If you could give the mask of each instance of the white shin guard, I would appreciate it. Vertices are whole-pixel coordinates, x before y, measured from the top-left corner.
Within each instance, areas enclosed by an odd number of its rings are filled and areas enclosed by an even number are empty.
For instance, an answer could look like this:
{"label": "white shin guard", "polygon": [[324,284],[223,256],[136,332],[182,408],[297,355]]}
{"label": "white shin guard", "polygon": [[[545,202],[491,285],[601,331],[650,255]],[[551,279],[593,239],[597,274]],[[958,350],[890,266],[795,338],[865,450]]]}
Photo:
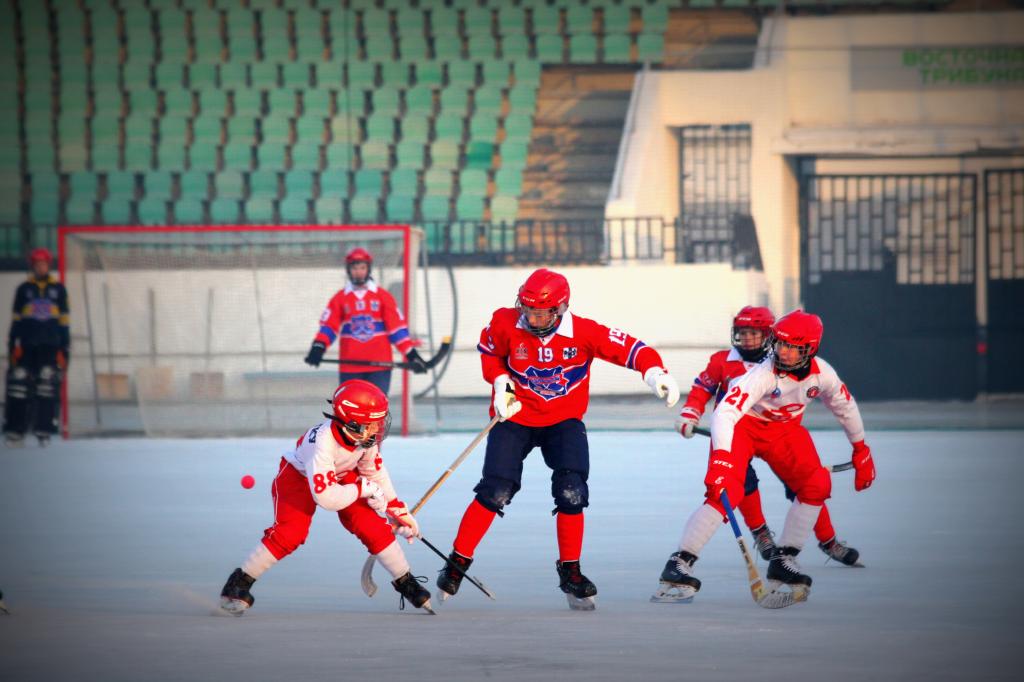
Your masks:
{"label": "white shin guard", "polygon": [[795,500],[787,513],[783,530],[777,542],[779,546],[801,549],[809,536],[820,513],[821,506],[812,506]]}
{"label": "white shin guard", "polygon": [[277,558],[270,552],[261,541],[252,551],[241,567],[244,572],[254,579],[258,578],[273,565],[277,562]]}
{"label": "white shin guard", "polygon": [[398,542],[394,541],[383,550],[375,555],[378,561],[394,578],[398,578],[404,575],[410,571],[410,567]]}
{"label": "white shin guard", "polygon": [[700,553],[704,545],[709,541],[723,521],[722,514],[714,508],[707,504],[703,504],[689,517],[679,544],[679,549],[686,551],[696,556]]}

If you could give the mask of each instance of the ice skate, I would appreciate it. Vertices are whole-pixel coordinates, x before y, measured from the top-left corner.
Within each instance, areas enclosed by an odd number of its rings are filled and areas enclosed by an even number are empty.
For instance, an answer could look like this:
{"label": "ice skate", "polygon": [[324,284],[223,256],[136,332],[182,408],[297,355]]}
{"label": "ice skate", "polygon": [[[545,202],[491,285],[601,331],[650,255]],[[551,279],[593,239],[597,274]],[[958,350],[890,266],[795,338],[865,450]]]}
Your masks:
{"label": "ice skate", "polygon": [[766,524],[762,524],[761,526],[750,531],[754,542],[754,548],[765,561],[769,561],[776,548],[774,541],[774,535],[768,528]]}
{"label": "ice skate", "polygon": [[45,448],[49,445],[51,436],[46,433],[37,433],[36,437],[39,447]]}
{"label": "ice skate", "polygon": [[408,600],[411,604],[417,608],[421,608],[432,615],[437,615],[430,604],[430,592],[420,584],[420,581],[424,582],[428,581],[426,577],[418,578],[407,572],[407,573],[393,581],[392,584],[395,589],[400,595],[400,609],[404,609],[405,601]]}
{"label": "ice skate", "polygon": [[[463,574],[458,572],[450,565],[446,562],[443,568],[439,571],[436,583],[438,590],[437,598],[443,602],[455,595],[458,591],[461,585],[463,578]],[[461,568],[463,573],[467,571],[474,559],[462,556],[453,550],[448,557],[450,561]]]}
{"label": "ice skate", "polygon": [[566,594],[569,607],[574,610],[591,611],[595,609],[596,605],[593,597],[597,594],[597,588],[586,576],[581,573],[579,561],[570,561],[564,562],[556,561],[556,567],[560,581],[560,589]]}
{"label": "ice skate", "polygon": [[256,580],[243,572],[241,568],[236,568],[229,577],[222,590],[220,607],[223,611],[239,617],[254,604],[254,598],[249,590]]}
{"label": "ice skate", "polygon": [[788,592],[792,593],[794,601],[804,601],[808,598],[812,581],[811,577],[800,572],[800,567],[795,558],[800,551],[793,547],[778,547],[774,556],[770,560],[766,576],[769,589],[773,592],[783,593]]}
{"label": "ice skate", "polygon": [[848,546],[834,537],[827,542],[817,544],[819,548],[831,559],[848,566],[855,567],[865,567],[859,560],[859,550]]}
{"label": "ice skate", "polygon": [[11,432],[5,434],[4,440],[5,444],[8,448],[20,448],[24,446],[24,434],[10,433]]}
{"label": "ice skate", "polygon": [[693,564],[697,561],[697,557],[689,552],[681,550],[672,554],[666,564],[660,577],[659,586],[649,600],[654,603],[691,603],[695,595],[701,587],[701,581],[692,575]]}

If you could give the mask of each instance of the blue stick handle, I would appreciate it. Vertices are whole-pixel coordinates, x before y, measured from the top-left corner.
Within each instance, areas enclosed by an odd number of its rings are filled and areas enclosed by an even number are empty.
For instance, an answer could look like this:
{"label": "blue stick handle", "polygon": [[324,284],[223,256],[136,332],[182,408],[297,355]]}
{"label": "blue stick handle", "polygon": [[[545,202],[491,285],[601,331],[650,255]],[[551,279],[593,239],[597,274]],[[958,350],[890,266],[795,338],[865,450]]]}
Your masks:
{"label": "blue stick handle", "polygon": [[738,539],[743,538],[737,522],[730,502],[726,491],[723,489],[720,494],[720,498],[722,502],[735,535]]}

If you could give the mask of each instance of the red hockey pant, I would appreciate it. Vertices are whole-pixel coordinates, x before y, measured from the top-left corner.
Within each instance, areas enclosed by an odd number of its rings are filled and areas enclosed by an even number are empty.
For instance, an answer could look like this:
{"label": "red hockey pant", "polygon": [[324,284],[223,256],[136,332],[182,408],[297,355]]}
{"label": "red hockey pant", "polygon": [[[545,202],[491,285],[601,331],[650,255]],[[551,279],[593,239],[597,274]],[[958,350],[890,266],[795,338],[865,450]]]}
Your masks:
{"label": "red hockey pant", "polygon": [[725,489],[734,508],[738,507],[744,496],[744,483],[748,466],[752,457],[757,456],[767,462],[775,474],[793,491],[800,502],[815,506],[821,506],[831,494],[831,478],[828,470],[823,467],[809,432],[802,426],[795,426],[780,433],[776,431],[762,435],[749,428],[741,421],[735,428],[731,452],[717,451],[711,455],[705,482],[708,488],[706,495],[709,504],[725,514],[720,501],[720,489]]}
{"label": "red hockey pant", "polygon": [[[281,559],[294,551],[305,542],[316,507],[307,478],[282,457],[279,472],[272,485],[272,494],[274,502],[274,524],[265,530],[262,542],[277,559]],[[371,554],[377,554],[395,541],[390,525],[367,505],[365,499],[357,499],[354,503],[337,512],[342,525],[362,542]]]}

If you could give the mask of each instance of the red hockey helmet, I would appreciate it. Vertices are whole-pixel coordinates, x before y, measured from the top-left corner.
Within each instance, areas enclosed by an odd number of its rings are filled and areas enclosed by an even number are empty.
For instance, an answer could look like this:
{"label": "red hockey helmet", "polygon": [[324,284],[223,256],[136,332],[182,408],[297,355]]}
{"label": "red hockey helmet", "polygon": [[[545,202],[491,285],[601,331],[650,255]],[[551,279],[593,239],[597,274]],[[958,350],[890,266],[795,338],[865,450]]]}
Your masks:
{"label": "red hockey helmet", "polygon": [[342,383],[336,390],[332,400],[327,401],[332,404],[332,412],[323,415],[332,419],[348,438],[358,445],[365,447],[381,442],[388,434],[391,423],[391,418],[387,396],[375,385],[365,380],[354,379]]}
{"label": "red hockey helmet", "polygon": [[38,261],[44,261],[49,264],[51,264],[53,260],[52,254],[46,247],[38,247],[31,250],[28,256],[28,261],[31,266]]}
{"label": "red hockey helmet", "polygon": [[[781,317],[772,328],[775,367],[786,372],[799,370],[807,365],[818,352],[823,334],[823,325],[819,316],[797,309]],[[796,351],[795,356],[792,350]]]}
{"label": "red hockey helmet", "polygon": [[[356,247],[348,252],[345,259],[347,273],[352,283],[358,286],[365,284],[366,280],[370,278],[370,273],[372,269],[373,259],[372,255],[365,249],[361,247]],[[357,278],[352,276],[352,266],[357,263],[365,263],[367,266],[366,275]]]}
{"label": "red hockey helmet", "polygon": [[[771,346],[771,328],[775,321],[775,317],[767,307],[745,306],[734,317],[731,331],[732,345],[747,362],[759,362],[764,358]],[[758,345],[751,345],[751,342],[756,342],[756,338],[740,338],[749,336],[749,329],[760,333],[760,341]]]}
{"label": "red hockey helmet", "polygon": [[533,272],[519,289],[516,306],[521,314],[524,324],[530,332],[538,336],[546,336],[556,329],[568,307],[570,292],[569,284],[564,275],[542,268]]}

